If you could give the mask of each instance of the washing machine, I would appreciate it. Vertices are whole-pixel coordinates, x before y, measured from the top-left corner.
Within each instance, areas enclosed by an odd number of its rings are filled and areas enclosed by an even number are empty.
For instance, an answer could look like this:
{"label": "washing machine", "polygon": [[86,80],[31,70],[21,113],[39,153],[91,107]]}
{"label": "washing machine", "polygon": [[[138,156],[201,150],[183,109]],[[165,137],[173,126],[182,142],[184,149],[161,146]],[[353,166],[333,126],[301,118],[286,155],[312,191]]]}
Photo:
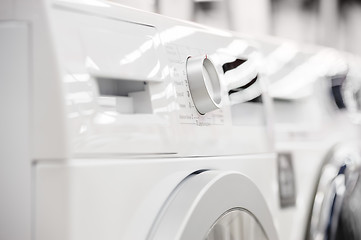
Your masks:
{"label": "washing machine", "polygon": [[344,140],[334,146],[327,154],[322,164],[318,177],[317,187],[315,188],[313,196],[313,204],[310,213],[308,226],[306,234],[306,239],[361,239],[361,232],[358,226],[361,224],[361,205],[359,204],[360,188],[361,160],[361,150],[359,125],[360,111],[360,90],[361,76],[359,68],[361,63],[360,58],[349,54],[343,54],[349,69],[347,75],[343,77],[341,83],[339,77],[333,79],[331,91],[337,107],[343,111],[342,114],[346,115],[348,122],[344,124],[354,124],[349,128],[354,130],[354,133],[349,133],[347,137],[343,136]]}
{"label": "washing machine", "polygon": [[288,41],[282,42],[276,39],[271,39],[265,42],[262,51],[266,54],[270,84],[269,90],[274,102],[276,147],[278,156],[279,207],[275,219],[276,224],[280,226],[280,239],[360,239],[357,233],[360,222],[359,216],[360,208],[355,202],[359,192],[360,155],[361,151],[360,138],[360,129],[358,124],[359,112],[359,86],[360,80],[358,70],[360,62],[357,58],[331,49],[313,46],[307,46]]}
{"label": "washing machine", "polygon": [[261,239],[278,240],[278,234],[273,220],[278,204],[276,157],[273,143],[271,105],[261,65],[261,56],[255,43],[229,32],[182,21],[100,0],[51,0],[11,1],[5,0],[0,3],[1,88],[0,93],[2,116],[1,131],[0,204],[0,239],[15,240],[82,240],[105,239],[109,240],[214,239]]}

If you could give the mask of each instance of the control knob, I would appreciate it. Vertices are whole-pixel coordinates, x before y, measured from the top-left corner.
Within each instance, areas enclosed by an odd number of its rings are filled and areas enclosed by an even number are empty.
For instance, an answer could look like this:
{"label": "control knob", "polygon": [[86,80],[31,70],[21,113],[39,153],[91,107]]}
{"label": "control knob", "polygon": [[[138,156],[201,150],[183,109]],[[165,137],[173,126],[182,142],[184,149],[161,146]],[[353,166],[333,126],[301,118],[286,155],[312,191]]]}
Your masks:
{"label": "control knob", "polygon": [[212,61],[206,56],[188,57],[186,66],[188,82],[192,98],[196,108],[201,115],[205,114],[212,111],[220,108],[221,98],[221,85],[219,75]]}

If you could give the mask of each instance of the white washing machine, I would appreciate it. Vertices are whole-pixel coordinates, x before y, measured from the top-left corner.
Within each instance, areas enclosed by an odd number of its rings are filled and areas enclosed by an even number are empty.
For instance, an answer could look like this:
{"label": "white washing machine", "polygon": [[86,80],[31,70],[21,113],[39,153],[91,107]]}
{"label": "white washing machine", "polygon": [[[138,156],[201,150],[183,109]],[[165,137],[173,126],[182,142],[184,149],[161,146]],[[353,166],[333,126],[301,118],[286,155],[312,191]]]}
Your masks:
{"label": "white washing machine", "polygon": [[335,122],[336,125],[342,124],[338,130],[340,137],[337,144],[329,151],[325,157],[318,175],[317,185],[314,191],[313,198],[306,235],[306,239],[330,239],[334,240],[343,239],[361,239],[361,231],[359,227],[361,223],[361,206],[359,201],[361,189],[361,162],[360,123],[360,93],[361,75],[360,69],[361,63],[360,58],[349,54],[343,54],[348,66],[347,76],[338,75],[331,78],[331,88],[332,98],[335,104],[345,119],[345,123]]}
{"label": "white washing machine", "polygon": [[109,240],[214,239],[278,239],[272,216],[278,204],[276,160],[272,139],[272,120],[270,116],[270,101],[263,85],[263,77],[259,67],[259,55],[252,43],[230,33],[129,8],[106,1],[94,0],[80,1],[54,0],[11,1],[5,0],[0,3],[0,51],[1,75],[0,100],[2,109],[0,166],[0,239],[15,240],[85,240],[105,239]]}
{"label": "white washing machine", "polygon": [[[273,39],[263,44],[263,51],[266,55],[270,85],[270,94],[274,100],[275,118],[275,131],[276,147],[278,154],[278,172],[280,201],[279,210],[275,217],[275,223],[280,226],[280,239],[359,239],[360,235],[357,235],[357,227],[360,223],[360,209],[359,204],[355,204],[359,191],[358,177],[360,173],[361,148],[360,141],[360,128],[356,123],[359,117],[359,93],[360,76],[357,69],[360,62],[354,57],[346,56],[331,49],[309,46],[304,46],[291,42],[281,42]],[[345,207],[347,212],[356,211],[355,216],[340,214]],[[353,202],[352,210],[347,209],[349,202]],[[345,221],[342,227],[342,220],[338,221],[341,215]]]}

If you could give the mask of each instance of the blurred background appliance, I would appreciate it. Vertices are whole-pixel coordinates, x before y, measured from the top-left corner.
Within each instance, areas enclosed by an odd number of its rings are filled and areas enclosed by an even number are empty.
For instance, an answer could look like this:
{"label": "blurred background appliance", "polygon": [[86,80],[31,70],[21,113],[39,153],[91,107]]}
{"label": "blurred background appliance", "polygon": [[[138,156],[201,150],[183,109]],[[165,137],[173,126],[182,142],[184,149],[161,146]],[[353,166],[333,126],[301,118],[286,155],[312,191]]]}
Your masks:
{"label": "blurred background appliance", "polygon": [[355,204],[356,199],[359,195],[359,181],[361,154],[359,117],[360,111],[360,83],[361,77],[359,73],[360,59],[349,54],[343,54],[327,48],[318,48],[300,44],[290,41],[280,41],[276,39],[263,38],[262,51],[265,55],[265,64],[269,82],[269,90],[274,102],[276,147],[278,154],[278,174],[280,201],[279,210],[275,217],[275,222],[278,227],[281,239],[360,239],[358,227],[360,223],[361,210],[359,204]]}
{"label": "blurred background appliance", "polygon": [[76,0],[1,1],[0,29],[1,69],[0,103],[2,111],[0,165],[0,239],[15,240],[134,239],[210,239],[278,239],[272,215],[277,206],[276,160],[272,138],[271,102],[264,88],[264,77],[259,68],[259,54],[253,43],[228,32],[181,21],[99,0]]}
{"label": "blurred background appliance", "polygon": [[187,0],[183,1],[167,0],[139,0],[135,1],[121,0],[113,0],[120,3],[173,17],[189,20],[208,25],[221,28],[254,35],[270,35],[295,40],[300,42],[320,45],[324,45],[357,54],[361,54],[361,32],[359,29],[361,22],[361,0],[255,0],[251,1],[241,0]]}
{"label": "blurred background appliance", "polygon": [[335,109],[339,109],[339,114],[346,119],[344,123],[341,121],[334,123],[340,125],[336,132],[341,133],[337,143],[332,148],[325,157],[318,175],[318,183],[313,196],[312,210],[310,214],[306,238],[311,239],[361,239],[361,232],[358,226],[361,224],[361,207],[358,200],[360,196],[361,184],[361,155],[360,132],[360,121],[361,105],[360,90],[361,76],[360,71],[361,59],[349,54],[345,54],[339,58],[344,58],[348,67],[347,74],[333,74],[327,76],[331,81],[331,85],[326,93],[331,94]]}

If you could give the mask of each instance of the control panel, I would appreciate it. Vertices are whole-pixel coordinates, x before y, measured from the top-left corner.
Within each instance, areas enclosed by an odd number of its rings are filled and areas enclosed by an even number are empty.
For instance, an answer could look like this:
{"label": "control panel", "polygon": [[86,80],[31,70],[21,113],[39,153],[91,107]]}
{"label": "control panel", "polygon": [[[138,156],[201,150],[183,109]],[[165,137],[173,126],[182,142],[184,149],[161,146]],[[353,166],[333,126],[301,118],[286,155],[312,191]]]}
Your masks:
{"label": "control panel", "polygon": [[[230,33],[166,18],[160,22],[160,16],[145,13],[131,14],[131,10],[122,8],[112,11],[108,8],[100,8],[84,5],[78,6],[60,0],[52,11],[55,45],[64,76],[64,88],[65,92],[69,146],[72,152],[79,156],[108,153],[131,154],[173,154],[190,156],[219,155],[222,151],[229,155],[268,152],[272,150],[267,121],[267,106],[263,101],[262,77],[258,66],[260,62],[256,55],[258,51],[247,41]],[[81,10],[83,15],[67,9]]]}
{"label": "control panel", "polygon": [[223,111],[220,105],[222,96],[219,72],[205,53],[205,50],[197,49],[191,49],[173,44],[169,44],[166,48],[167,55],[172,66],[170,73],[171,80],[175,87],[176,100],[179,107],[178,116],[178,122],[181,124],[188,124],[201,126],[218,125],[224,125],[224,116]]}

